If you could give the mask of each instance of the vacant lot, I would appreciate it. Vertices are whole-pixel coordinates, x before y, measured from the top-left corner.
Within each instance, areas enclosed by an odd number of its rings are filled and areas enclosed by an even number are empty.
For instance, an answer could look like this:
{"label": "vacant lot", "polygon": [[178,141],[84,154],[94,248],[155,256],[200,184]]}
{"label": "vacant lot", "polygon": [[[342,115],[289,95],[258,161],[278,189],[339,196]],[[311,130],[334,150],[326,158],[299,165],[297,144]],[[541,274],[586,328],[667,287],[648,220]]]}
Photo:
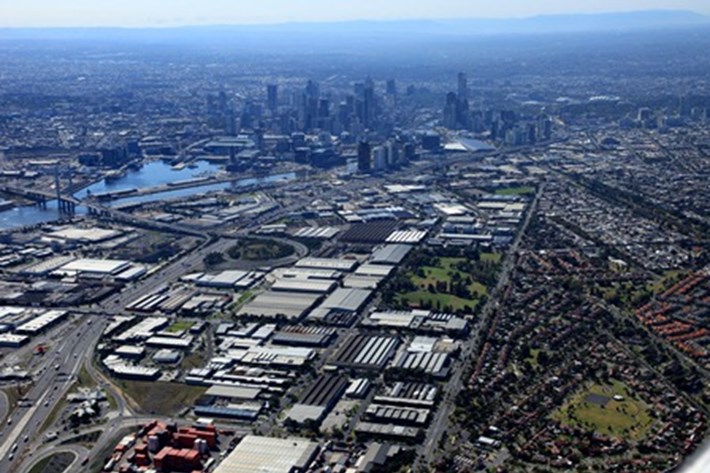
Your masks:
{"label": "vacant lot", "polygon": [[134,400],[141,408],[145,413],[170,416],[193,404],[196,399],[203,395],[207,388],[199,386],[193,386],[177,383],[153,382],[122,380],[117,382],[125,394]]}

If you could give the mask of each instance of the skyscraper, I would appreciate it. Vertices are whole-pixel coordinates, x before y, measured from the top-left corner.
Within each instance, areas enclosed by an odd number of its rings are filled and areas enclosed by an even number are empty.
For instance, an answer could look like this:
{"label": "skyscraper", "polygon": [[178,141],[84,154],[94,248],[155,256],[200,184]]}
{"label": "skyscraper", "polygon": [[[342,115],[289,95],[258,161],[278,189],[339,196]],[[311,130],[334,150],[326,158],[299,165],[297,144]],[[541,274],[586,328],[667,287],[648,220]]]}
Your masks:
{"label": "skyscraper", "polygon": [[468,82],[466,73],[460,72],[458,75],[458,96],[459,100],[463,101],[468,100]]}
{"label": "skyscraper", "polygon": [[387,81],[386,87],[386,91],[388,95],[392,96],[396,96],[397,94],[397,87],[395,79],[391,79]]}
{"label": "skyscraper", "polygon": [[276,113],[278,106],[278,86],[274,84],[268,84],[267,87],[267,106],[270,111]]}
{"label": "skyscraper", "polygon": [[373,120],[375,112],[375,90],[374,81],[368,77],[365,82],[363,102],[363,123],[367,128],[371,127]]}
{"label": "skyscraper", "polygon": [[361,141],[358,146],[358,171],[362,173],[366,173],[371,171],[372,166],[371,159],[371,147],[369,143],[365,141]]}

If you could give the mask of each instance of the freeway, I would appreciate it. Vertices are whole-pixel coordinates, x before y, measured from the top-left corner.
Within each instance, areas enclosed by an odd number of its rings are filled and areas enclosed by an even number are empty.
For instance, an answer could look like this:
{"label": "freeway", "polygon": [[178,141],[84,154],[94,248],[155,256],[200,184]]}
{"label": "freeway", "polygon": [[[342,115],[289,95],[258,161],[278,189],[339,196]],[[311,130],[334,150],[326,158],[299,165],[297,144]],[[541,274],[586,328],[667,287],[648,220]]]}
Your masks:
{"label": "freeway", "polygon": [[[37,438],[43,424],[60,402],[76,378],[82,365],[106,324],[105,320],[97,319],[91,325],[82,323],[72,330],[57,346],[53,355],[49,355],[44,364],[35,377],[35,383],[25,398],[32,402],[31,407],[22,407],[12,415],[0,431],[3,441],[0,447],[0,471],[14,471],[13,467],[24,454],[32,455],[32,451],[29,447]],[[89,318],[94,321],[93,317],[85,315],[82,320]]]}
{"label": "freeway", "polygon": [[101,306],[109,311],[114,311],[117,309],[121,309],[140,296],[154,291],[168,283],[175,280],[181,276],[194,270],[200,266],[205,256],[212,252],[222,252],[227,250],[230,245],[233,245],[233,241],[223,239],[216,241],[206,241],[192,251],[177,258],[167,265],[132,285],[125,288],[122,292],[111,297],[104,301]]}

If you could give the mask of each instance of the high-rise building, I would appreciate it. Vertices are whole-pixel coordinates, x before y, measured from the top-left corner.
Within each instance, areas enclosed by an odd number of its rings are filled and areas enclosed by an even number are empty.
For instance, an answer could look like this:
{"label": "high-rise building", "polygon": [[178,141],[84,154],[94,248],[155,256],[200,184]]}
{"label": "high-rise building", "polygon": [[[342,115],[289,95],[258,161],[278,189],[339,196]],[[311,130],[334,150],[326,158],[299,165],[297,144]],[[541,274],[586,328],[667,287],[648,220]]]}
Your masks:
{"label": "high-rise building", "polygon": [[387,95],[394,96],[398,95],[397,94],[397,87],[395,79],[391,79],[387,81],[386,90]]}
{"label": "high-rise building", "polygon": [[444,119],[443,123],[444,127],[451,129],[455,129],[457,126],[457,120],[458,98],[456,94],[452,92],[448,92],[446,100],[446,104],[443,115]]}
{"label": "high-rise building", "polygon": [[460,101],[468,100],[469,96],[468,85],[468,81],[466,73],[460,72],[458,75],[458,97]]}
{"label": "high-rise building", "polygon": [[306,94],[309,98],[319,98],[320,94],[320,88],[318,83],[312,80],[309,80],[306,86],[305,92]]}
{"label": "high-rise building", "polygon": [[387,149],[383,146],[376,146],[372,151],[373,169],[377,171],[381,171],[387,168]]}
{"label": "high-rise building", "polygon": [[363,104],[363,124],[367,127],[371,127],[374,116],[375,110],[375,98],[374,81],[368,77],[365,83],[364,91]]}
{"label": "high-rise building", "polygon": [[267,106],[269,110],[273,113],[277,112],[278,104],[278,86],[274,84],[269,84],[267,87]]}
{"label": "high-rise building", "polygon": [[371,145],[365,141],[361,141],[358,146],[358,171],[364,173],[370,172],[372,168]]}

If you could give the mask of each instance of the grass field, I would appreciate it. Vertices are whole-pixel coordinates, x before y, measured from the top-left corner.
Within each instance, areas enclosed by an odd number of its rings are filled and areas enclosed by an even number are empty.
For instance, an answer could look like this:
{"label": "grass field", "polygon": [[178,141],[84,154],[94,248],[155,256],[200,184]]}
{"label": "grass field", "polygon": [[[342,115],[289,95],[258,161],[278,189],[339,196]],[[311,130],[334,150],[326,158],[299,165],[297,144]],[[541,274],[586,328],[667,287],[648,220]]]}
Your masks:
{"label": "grass field", "polygon": [[[454,311],[475,310],[482,297],[487,296],[488,292],[487,287],[479,282],[471,275],[459,270],[456,265],[466,260],[462,258],[443,258],[438,258],[438,264],[434,266],[427,266],[421,267],[417,274],[411,272],[407,277],[420,289],[398,295],[400,302],[412,307],[418,307],[429,306],[438,310],[449,308]],[[471,295],[470,299],[451,293],[448,289],[443,291],[439,289],[435,292],[430,292],[429,287],[437,287],[437,283],[449,285],[457,279],[463,281],[469,278],[473,279],[467,287]],[[481,255],[481,261],[500,263],[502,255],[494,253],[485,253]]]}
{"label": "grass field", "polygon": [[63,452],[61,453],[53,454],[43,459],[37,463],[31,468],[30,473],[63,473],[75,459],[75,454],[68,452]]}
{"label": "grass field", "polygon": [[472,311],[479,302],[460,298],[453,295],[440,293],[434,294],[427,291],[416,291],[400,295],[400,300],[407,303],[410,307],[421,307],[428,303],[434,308],[441,310],[448,306],[455,311],[463,311],[468,306]]}
{"label": "grass field", "polygon": [[629,282],[623,284],[615,283],[608,287],[602,287],[601,290],[602,295],[605,300],[623,308],[632,309],[637,308],[641,300],[647,300],[653,295],[659,295],[674,285],[688,275],[689,272],[674,270],[664,272],[663,275],[650,280],[644,284],[634,284]]}
{"label": "grass field", "polygon": [[655,293],[660,294],[668,289],[688,275],[688,272],[684,271],[674,270],[670,270],[665,272],[661,278],[649,284],[649,289]]}
{"label": "grass field", "polygon": [[480,257],[481,261],[492,262],[497,264],[501,262],[502,260],[503,255],[500,253],[481,253]]}
{"label": "grass field", "polygon": [[[552,417],[564,424],[592,430],[600,434],[630,440],[638,440],[644,437],[653,421],[650,416],[648,406],[643,402],[632,397],[623,383],[615,381],[607,385],[593,384],[574,395]],[[599,405],[589,400],[589,395],[600,395],[610,398],[605,406]],[[623,396],[623,400],[617,401],[612,398],[616,395]]]}
{"label": "grass field", "polygon": [[507,196],[535,194],[535,188],[528,186],[519,186],[517,187],[510,187],[498,189],[495,192],[496,195]]}
{"label": "grass field", "polygon": [[191,321],[181,320],[177,321],[165,330],[170,333],[179,333],[190,329],[195,323]]}
{"label": "grass field", "polygon": [[207,388],[200,386],[193,386],[177,383],[153,382],[121,380],[116,382],[122,389],[124,393],[133,399],[141,408],[144,412],[159,415],[170,416],[175,414],[183,409],[192,405],[194,401],[204,394]]}
{"label": "grass field", "polygon": [[228,250],[228,255],[233,259],[241,259],[249,261],[261,261],[284,258],[295,254],[295,249],[290,245],[277,241],[269,240],[245,239]]}

